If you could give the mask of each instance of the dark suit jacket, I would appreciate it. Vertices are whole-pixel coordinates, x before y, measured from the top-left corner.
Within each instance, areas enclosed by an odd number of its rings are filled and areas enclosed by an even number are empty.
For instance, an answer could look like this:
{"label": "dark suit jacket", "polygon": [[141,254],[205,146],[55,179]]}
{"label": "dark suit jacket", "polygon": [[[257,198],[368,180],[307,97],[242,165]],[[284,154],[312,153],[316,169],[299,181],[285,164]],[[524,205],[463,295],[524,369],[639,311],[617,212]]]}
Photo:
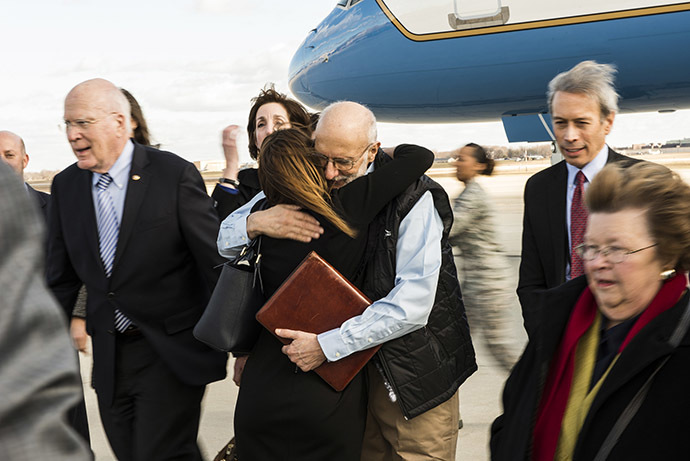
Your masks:
{"label": "dark suit jacket", "polygon": [[218,219],[199,173],[192,164],[173,154],[135,143],[132,165],[111,279],[106,278],[99,253],[99,240],[92,194],[92,173],[72,165],[56,176],[53,182],[50,227],[48,282],[69,317],[82,281],[87,287],[87,331],[92,336],[94,359],[94,386],[102,397],[109,399],[113,396],[115,353],[114,309],[118,308],[138,326],[152,346],[180,380],[191,385],[202,385],[225,377],[226,354],[212,350],[192,337],[192,329],[203,312],[218,275],[214,267],[223,260],[217,253],[215,242],[218,229]]}
{"label": "dark suit jacket", "polygon": [[50,195],[46,193],[38,191],[32,187],[26,184],[26,186],[30,195],[39,208],[44,218],[47,222],[48,217],[48,213],[50,202]]}
{"label": "dark suit jacket", "polygon": [[[536,291],[555,287],[565,282],[566,267],[569,262],[568,232],[566,227],[567,169],[565,160],[533,175],[527,182],[525,187],[521,262],[517,292],[521,303],[526,330],[530,334],[534,325],[533,314],[536,304],[534,296]],[[607,163],[623,161],[633,163],[638,161],[617,153],[609,148]]]}

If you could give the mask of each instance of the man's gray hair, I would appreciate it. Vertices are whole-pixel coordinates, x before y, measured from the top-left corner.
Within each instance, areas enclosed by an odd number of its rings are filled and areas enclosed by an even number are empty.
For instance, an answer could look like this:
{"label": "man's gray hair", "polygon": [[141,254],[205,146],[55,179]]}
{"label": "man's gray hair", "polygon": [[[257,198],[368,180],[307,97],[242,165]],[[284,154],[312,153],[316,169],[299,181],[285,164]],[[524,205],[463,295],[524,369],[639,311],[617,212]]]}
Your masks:
{"label": "man's gray hair", "polygon": [[607,117],[610,113],[618,111],[618,101],[619,97],[614,86],[614,76],[617,70],[612,64],[601,64],[594,61],[583,61],[568,71],[560,73],[548,83],[547,99],[550,113],[553,111],[552,103],[556,92],[563,92],[587,95],[597,102],[600,108],[601,118]]}
{"label": "man's gray hair", "polygon": [[374,113],[367,107],[362,104],[349,101],[337,101],[330,104],[320,112],[319,120],[323,119],[333,108],[345,104],[356,104],[362,108],[362,112],[363,118],[362,123],[367,123],[367,138],[369,143],[371,144],[377,141],[377,122]]}

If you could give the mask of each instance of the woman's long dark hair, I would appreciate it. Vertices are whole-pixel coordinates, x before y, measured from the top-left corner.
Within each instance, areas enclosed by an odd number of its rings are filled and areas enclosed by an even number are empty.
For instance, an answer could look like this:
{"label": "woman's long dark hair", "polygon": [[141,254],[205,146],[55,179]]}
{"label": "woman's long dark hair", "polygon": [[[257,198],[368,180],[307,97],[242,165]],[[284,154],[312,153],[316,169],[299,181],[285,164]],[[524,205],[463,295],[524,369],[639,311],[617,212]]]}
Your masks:
{"label": "woman's long dark hair", "polygon": [[310,159],[310,155],[314,153],[313,141],[302,131],[298,129],[285,129],[277,131],[266,137],[263,143],[258,160],[258,175],[261,186],[268,200],[272,205],[281,204],[294,204],[318,214],[330,221],[334,226],[351,237],[355,237],[356,233],[335,211],[330,200],[329,189],[322,171],[314,165]]}

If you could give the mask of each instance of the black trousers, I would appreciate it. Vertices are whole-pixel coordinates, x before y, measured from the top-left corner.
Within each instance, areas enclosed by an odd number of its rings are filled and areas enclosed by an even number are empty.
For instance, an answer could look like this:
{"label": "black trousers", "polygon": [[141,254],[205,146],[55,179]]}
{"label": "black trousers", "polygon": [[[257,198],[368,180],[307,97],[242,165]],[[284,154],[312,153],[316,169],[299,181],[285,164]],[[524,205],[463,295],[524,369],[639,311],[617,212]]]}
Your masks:
{"label": "black trousers", "polygon": [[190,386],[181,382],[169,369],[143,336],[117,335],[115,396],[113,402],[103,402],[99,395],[99,412],[109,443],[119,461],[178,460],[202,460],[197,441],[200,413],[200,404],[205,390],[205,386]]}

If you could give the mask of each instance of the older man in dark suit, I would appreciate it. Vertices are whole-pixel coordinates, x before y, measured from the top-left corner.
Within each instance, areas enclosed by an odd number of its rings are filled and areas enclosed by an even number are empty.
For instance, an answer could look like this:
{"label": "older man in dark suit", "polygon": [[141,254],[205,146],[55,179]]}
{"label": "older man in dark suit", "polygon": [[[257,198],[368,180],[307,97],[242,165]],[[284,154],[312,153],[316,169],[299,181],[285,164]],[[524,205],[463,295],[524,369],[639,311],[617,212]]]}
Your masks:
{"label": "older man in dark suit", "polygon": [[166,459],[200,460],[201,456],[196,442],[202,397],[207,383],[221,379],[225,376],[226,354],[214,351],[194,339],[192,329],[201,315],[217,278],[214,268],[220,261],[214,243],[219,221],[200,175],[192,164],[171,153],[136,144],[131,139],[130,109],[127,101],[116,86],[101,78],[81,83],[71,90],[65,101],[64,118],[68,139],[78,162],[56,176],[53,183],[51,205],[48,279],[51,287],[69,316],[81,283],[87,287],[87,331],[92,336],[94,364],[94,384],[98,397],[100,415],[113,451],[121,460]]}
{"label": "older man in dark suit", "polygon": [[615,152],[606,145],[606,137],[611,130],[618,107],[618,96],[613,85],[615,70],[613,66],[585,60],[569,70],[558,75],[550,82],[547,95],[556,141],[564,160],[532,176],[527,182],[524,195],[524,210],[521,260],[517,292],[521,303],[526,331],[530,334],[539,322],[536,309],[538,303],[536,293],[540,290],[554,287],[583,274],[582,263],[575,249],[582,241],[587,215],[583,199],[584,192],[594,177],[606,163],[633,160]]}

